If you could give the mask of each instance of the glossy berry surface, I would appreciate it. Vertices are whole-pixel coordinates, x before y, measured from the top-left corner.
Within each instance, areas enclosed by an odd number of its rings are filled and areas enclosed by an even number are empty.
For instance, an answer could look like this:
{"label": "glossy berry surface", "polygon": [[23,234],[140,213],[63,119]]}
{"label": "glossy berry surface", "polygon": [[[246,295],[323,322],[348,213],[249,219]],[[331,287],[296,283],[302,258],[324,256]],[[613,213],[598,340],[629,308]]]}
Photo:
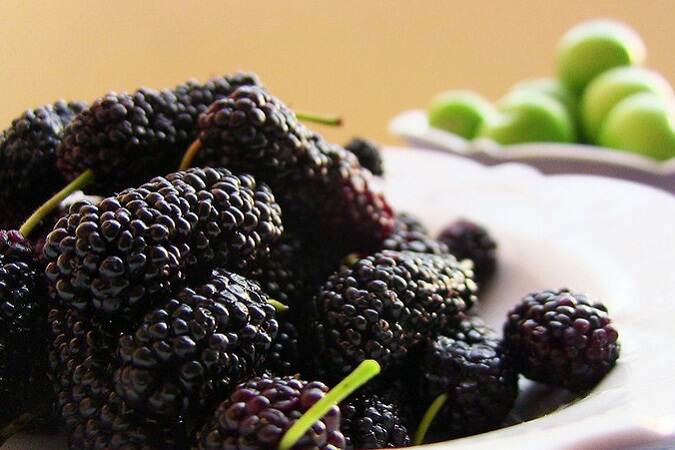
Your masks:
{"label": "glossy berry surface", "polygon": [[218,269],[212,273],[204,284],[185,288],[161,307],[148,313],[134,333],[120,336],[117,352],[120,366],[114,376],[117,393],[134,408],[141,409],[155,416],[175,417],[188,416],[212,406],[213,398],[222,397],[238,383],[256,374],[262,368],[278,329],[274,307],[267,303],[267,298],[257,285],[238,275]]}
{"label": "glossy berry surface", "polygon": [[269,254],[269,246],[277,240],[283,231],[280,209],[267,185],[258,185],[250,175],[234,175],[225,169],[205,168],[173,173],[165,177],[158,177],[138,188],[128,189],[95,205],[84,203],[73,205],[48,236],[44,252],[48,261],[46,274],[52,296],[60,302],[81,310],[93,309],[106,314],[129,314],[138,309],[142,310],[163,299],[175,288],[183,284],[189,274],[215,267],[243,270]]}
{"label": "glossy berry surface", "polygon": [[[202,450],[275,449],[286,431],[313,405],[323,397],[328,390],[327,386],[319,382],[308,382],[289,377],[280,378],[262,377],[252,379],[238,386],[218,407],[211,418],[198,433],[196,448]],[[345,449],[345,439],[340,430],[340,409],[334,405],[321,420],[314,423],[292,448],[297,450],[302,449],[332,450]]]}
{"label": "glossy berry surface", "polygon": [[463,315],[455,326],[444,335],[439,336],[429,344],[425,354],[422,368],[421,393],[426,402],[425,407],[429,406],[438,395],[447,394],[448,399],[432,423],[431,429],[445,437],[465,436],[490,430],[499,426],[513,406],[518,392],[518,373],[515,365],[505,352],[501,341],[493,330],[488,327],[477,317],[471,317]]}
{"label": "glossy berry surface", "polygon": [[528,378],[577,391],[589,389],[602,379],[614,366],[619,356],[620,348],[617,332],[608,316],[606,307],[600,303],[594,302],[585,295],[572,292],[566,289],[536,292],[528,295],[509,312],[504,328],[505,343],[508,353],[512,356],[521,372]]}
{"label": "glossy berry surface", "polygon": [[475,300],[475,285],[469,276],[451,255],[441,256],[404,252],[384,251],[362,259],[332,275],[320,290],[315,302],[316,307],[313,330],[318,351],[317,370],[326,372],[329,377],[337,377],[350,371],[365,359],[376,359],[384,370],[406,358],[411,349],[427,337],[433,336],[453,321],[459,313],[469,308]]}

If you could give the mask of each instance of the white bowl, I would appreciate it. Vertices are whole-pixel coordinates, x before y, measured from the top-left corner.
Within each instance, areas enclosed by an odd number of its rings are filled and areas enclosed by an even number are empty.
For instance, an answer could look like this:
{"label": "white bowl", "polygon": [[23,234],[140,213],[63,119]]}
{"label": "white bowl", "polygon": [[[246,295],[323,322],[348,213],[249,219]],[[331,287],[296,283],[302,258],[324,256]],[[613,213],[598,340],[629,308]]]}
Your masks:
{"label": "white bowl", "polygon": [[[427,446],[440,449],[513,450],[576,449],[592,450],[653,444],[652,448],[670,448],[675,438],[675,354],[672,350],[675,282],[675,235],[672,231],[675,220],[675,197],[654,189],[629,182],[579,175],[544,176],[527,166],[510,163],[488,168],[470,160],[438,152],[408,149],[385,149],[386,172],[384,187],[388,197],[397,210],[404,210],[420,216],[435,234],[444,224],[458,217],[467,217],[486,225],[499,243],[499,269],[495,279],[482,297],[481,314],[493,326],[500,329],[508,309],[524,295],[537,289],[565,287],[590,294],[607,305],[619,331],[622,351],[617,367],[585,398],[569,404],[570,396],[564,392],[521,379],[521,394],[509,422],[517,424],[493,432]],[[20,435],[7,442],[6,449],[65,449],[64,437],[36,437]]]}
{"label": "white bowl", "polygon": [[455,134],[431,127],[428,123],[426,112],[422,110],[410,110],[397,115],[389,124],[389,128],[392,133],[407,140],[412,146],[439,149],[462,155],[488,165],[493,165],[505,162],[521,162],[532,166],[546,174],[589,174],[630,180],[650,185],[675,193],[675,158],[665,162],[661,162],[635,154],[583,144],[547,143],[527,143],[502,146],[488,139],[480,139],[469,141]]}

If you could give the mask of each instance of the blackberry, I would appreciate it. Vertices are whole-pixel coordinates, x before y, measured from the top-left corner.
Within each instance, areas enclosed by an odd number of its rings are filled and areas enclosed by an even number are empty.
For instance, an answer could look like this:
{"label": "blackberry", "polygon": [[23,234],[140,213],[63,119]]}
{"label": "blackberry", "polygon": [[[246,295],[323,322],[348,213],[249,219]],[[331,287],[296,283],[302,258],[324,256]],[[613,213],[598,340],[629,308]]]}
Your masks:
{"label": "blackberry", "polygon": [[99,320],[85,316],[77,310],[52,309],[48,315],[53,337],[49,356],[57,410],[62,418],[69,437],[69,448],[83,450],[122,449],[126,450],[177,449],[185,448],[186,433],[182,424],[169,421],[156,421],[139,414],[132,409],[115,393],[109,375],[115,366],[114,351],[120,331],[112,322]]}
{"label": "blackberry", "polygon": [[614,366],[619,356],[620,348],[617,332],[614,328],[603,304],[592,302],[586,295],[574,293],[567,289],[559,289],[531,293],[510,311],[504,327],[505,343],[508,352],[515,360],[519,369],[527,378],[576,391],[583,391],[589,389],[599,382]]}
{"label": "blackberry", "polygon": [[47,105],[25,111],[22,115],[15,119],[10,127],[4,131],[0,137],[0,209],[4,211],[0,226],[7,228],[16,228],[25,220],[30,213],[65,185],[65,180],[55,166],[56,148],[61,141],[63,129],[75,115],[85,108],[85,104],[78,102],[67,103],[61,100],[51,105]]}
{"label": "blackberry", "polygon": [[346,449],[370,449],[407,447],[411,445],[411,439],[407,428],[402,422],[398,408],[395,404],[387,401],[378,395],[367,393],[348,399],[340,404],[340,409],[342,416],[341,430],[346,437]]}
{"label": "blackberry", "polygon": [[353,153],[359,161],[360,165],[368,170],[375,175],[380,176],[384,175],[384,167],[381,154],[381,150],[379,145],[369,140],[362,138],[356,137],[346,144],[345,149]]}
{"label": "blackberry", "polygon": [[347,252],[367,248],[377,248],[383,239],[390,233],[393,222],[391,209],[382,195],[372,189],[370,174],[361,167],[354,155],[338,146],[330,145],[301,125],[293,113],[280,101],[259,87],[244,86],[236,90],[227,98],[216,101],[199,119],[199,137],[202,147],[196,155],[195,164],[227,167],[232,170],[249,172],[271,186],[282,207],[287,225],[306,235],[320,236],[324,239],[343,242]]}
{"label": "blackberry", "polygon": [[45,354],[47,344],[46,329],[43,325],[45,314],[45,292],[41,280],[36,260],[33,255],[30,243],[17,231],[0,230],[0,396],[3,406],[0,410],[0,427],[42,402],[49,390],[47,381],[45,377],[47,361]]}
{"label": "blackberry", "polygon": [[230,75],[215,77],[202,84],[195,80],[190,80],[185,83],[175,87],[173,91],[177,98],[179,106],[175,122],[177,128],[182,134],[180,139],[188,144],[197,138],[197,125],[198,117],[215,101],[227,97],[238,87],[249,85],[261,85],[257,76],[252,73],[241,72]]}
{"label": "blackberry", "polygon": [[177,168],[186,144],[179,141],[174,118],[178,106],[177,99],[171,91],[156,91],[149,89],[142,89],[130,94],[112,92],[93,102],[90,107],[76,116],[63,132],[63,140],[57,148],[57,166],[68,180],[72,180],[88,169],[92,169],[96,175],[95,185],[87,187],[87,192],[99,195],[107,195],[125,187],[137,185],[156,175],[167,173]]}
{"label": "blackberry", "polygon": [[173,417],[188,416],[209,407],[213,398],[220,398],[238,383],[260,371],[278,328],[273,307],[257,285],[238,275],[221,270],[215,270],[204,284],[183,289],[163,306],[148,313],[136,331],[120,338],[117,352],[120,365],[114,376],[117,392],[132,407],[146,411],[155,416]]}
{"label": "blackberry", "polygon": [[[279,330],[275,339],[273,340],[271,348],[266,361],[265,368],[272,374],[277,376],[294,375],[303,372],[303,359],[299,339],[300,341],[299,332],[294,324],[282,318],[279,321]],[[294,314],[290,312],[287,314]]]}
{"label": "blackberry", "polygon": [[285,304],[295,311],[299,310],[306,311],[306,307],[310,302],[320,285],[333,272],[339,267],[344,255],[327,243],[303,239],[290,232],[284,232],[281,238],[272,248],[269,256],[251,271],[250,277],[256,280],[270,297]]}
{"label": "blackberry", "polygon": [[484,227],[466,220],[458,220],[445,228],[438,237],[438,240],[447,245],[449,251],[459,259],[469,259],[473,261],[476,280],[480,285],[487,283],[492,277],[497,267],[497,262],[496,253],[497,245]]}
{"label": "blackberry", "polygon": [[429,237],[425,227],[414,218],[408,215],[399,216],[397,215],[392,233],[383,241],[382,249],[400,251],[408,251],[441,255],[450,253],[446,245],[439,241]]}
{"label": "blackberry", "polygon": [[214,267],[243,270],[268,255],[269,248],[282,234],[280,211],[268,186],[258,184],[250,175],[234,175],[225,169],[204,168],[173,173],[165,177],[158,177],[138,188],[132,188],[105,199],[97,206],[81,203],[71,206],[68,215],[58,221],[53,231],[48,235],[44,250],[48,263],[45,271],[52,297],[67,305],[83,311],[92,308],[101,313],[131,315],[140,308],[146,311],[185,283],[188,273],[205,272]]}
{"label": "blackberry", "polygon": [[421,396],[426,402],[427,406],[442,393],[449,397],[432,422],[432,430],[443,433],[447,437],[456,437],[474,434],[494,429],[502,422],[513,406],[518,392],[518,374],[513,362],[504,352],[502,343],[498,336],[477,317],[463,317],[451,332],[437,338],[430,344],[426,352],[423,365],[423,376],[421,380]]}
{"label": "blackberry", "polygon": [[[240,385],[220,404],[211,418],[198,433],[195,448],[203,450],[272,449],[277,448],[284,434],[311,406],[324,397],[328,389],[323,383],[302,381],[291,377],[263,377],[252,379]],[[340,409],[334,405],[321,420],[314,423],[311,427],[292,448],[297,449],[318,449],[333,450],[345,448],[345,439],[340,430]]]}
{"label": "blackberry", "polygon": [[459,313],[471,307],[475,300],[475,285],[464,270],[451,255],[438,256],[406,252],[383,251],[361,259],[332,275],[316,296],[316,309],[313,325],[314,340],[317,346],[317,370],[329,377],[342,375],[350,371],[362,360],[372,358],[379,362],[384,372],[394,364],[402,362],[413,348],[426,338],[442,331],[454,320]]}

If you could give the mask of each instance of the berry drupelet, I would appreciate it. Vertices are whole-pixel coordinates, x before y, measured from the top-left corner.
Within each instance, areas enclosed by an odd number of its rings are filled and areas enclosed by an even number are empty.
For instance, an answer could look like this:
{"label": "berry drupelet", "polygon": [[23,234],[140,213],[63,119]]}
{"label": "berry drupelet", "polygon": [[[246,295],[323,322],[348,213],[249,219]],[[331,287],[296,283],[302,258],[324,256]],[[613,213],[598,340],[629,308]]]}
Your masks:
{"label": "berry drupelet", "polygon": [[440,241],[432,239],[428,234],[426,228],[415,218],[406,214],[397,215],[392,232],[383,242],[381,249],[399,251],[408,251],[441,255],[450,253],[446,245]]}
{"label": "berry drupelet", "polygon": [[248,172],[270,185],[282,206],[286,223],[306,235],[320,235],[325,239],[342,240],[347,252],[370,248],[378,248],[384,238],[390,233],[393,223],[393,213],[383,196],[372,189],[371,174],[360,166],[354,155],[338,146],[330,145],[304,127],[284,104],[261,88],[244,86],[234,91],[229,97],[215,102],[199,119],[199,138],[201,147],[195,158],[195,164],[227,167],[232,170]]}
{"label": "berry drupelet", "polygon": [[[328,387],[320,382],[308,382],[289,377],[263,377],[252,379],[239,385],[218,407],[212,417],[198,433],[195,448],[201,450],[276,449],[285,433],[307,410],[326,395]],[[345,448],[345,439],[340,430],[340,410],[338,406],[333,406],[326,415],[314,423],[292,448],[299,449],[337,450]]]}
{"label": "berry drupelet", "polygon": [[83,311],[90,309],[106,314],[129,314],[138,309],[146,311],[185,282],[189,274],[217,267],[244,270],[269,254],[269,248],[282,234],[280,209],[268,187],[258,184],[250,175],[233,175],[228,170],[204,168],[173,173],[165,177],[158,177],[138,188],[128,189],[95,205],[81,203],[71,206],[68,215],[58,221],[53,231],[48,235],[44,250],[48,263],[45,271],[51,295],[62,303]]}
{"label": "berry drupelet", "polygon": [[168,420],[156,421],[139,414],[128,406],[115,392],[109,377],[115,366],[114,351],[120,331],[112,323],[85,316],[77,310],[52,309],[48,315],[53,339],[49,354],[51,373],[56,399],[56,408],[63,420],[69,439],[69,448],[80,450],[120,450],[185,449],[186,435],[183,425]]}
{"label": "berry drupelet", "polygon": [[[277,335],[273,341],[265,362],[265,369],[273,375],[277,376],[294,375],[302,372],[304,363],[300,345],[300,338],[299,333],[295,325],[289,321],[281,318],[278,319],[279,325],[279,329]],[[286,314],[295,314],[289,312]]]}
{"label": "berry drupelet", "polygon": [[369,140],[362,138],[356,137],[346,144],[345,149],[353,153],[359,161],[360,165],[368,170],[375,175],[380,176],[384,175],[384,167],[380,147],[379,145]]}
{"label": "berry drupelet", "polygon": [[212,406],[213,398],[221,398],[238,383],[260,372],[273,340],[277,335],[278,324],[275,319],[275,310],[257,285],[238,275],[221,270],[215,270],[204,284],[182,289],[176,296],[161,307],[149,312],[133,334],[126,334],[120,338],[117,351],[120,367],[114,375],[117,392],[131,407],[148,412],[151,416],[176,418],[180,416],[188,417]]}
{"label": "berry drupelet", "polygon": [[47,342],[46,329],[44,325],[46,294],[41,280],[37,262],[32,252],[31,244],[17,231],[0,230],[0,396],[2,403],[0,410],[0,427],[18,415],[31,409],[44,400],[44,396],[49,392],[48,383],[45,377],[47,362],[46,356]]}
{"label": "berry drupelet", "polygon": [[466,220],[459,220],[447,226],[438,236],[438,240],[447,246],[448,250],[460,260],[465,259],[469,259],[473,261],[476,281],[481,285],[487,283],[492,277],[497,267],[497,262],[496,253],[497,245],[484,227]]}
{"label": "berry drupelet", "polygon": [[56,156],[56,148],[61,141],[63,129],[72,119],[74,115],[80,112],[86,107],[85,103],[58,101],[52,105],[47,105],[26,111],[12,122],[11,126],[2,133],[0,140],[0,208],[3,212],[0,226],[7,228],[16,228],[26,219],[29,214],[65,184],[65,180],[55,166]]}
{"label": "berry drupelet", "polygon": [[346,439],[346,446],[347,450],[360,449],[398,448],[411,446],[411,439],[408,430],[402,422],[398,408],[395,404],[384,399],[377,394],[365,393],[346,400],[339,405],[342,417],[342,423],[340,428]]}
{"label": "berry drupelet", "polygon": [[421,395],[428,407],[439,395],[446,394],[448,399],[433,420],[431,429],[444,435],[444,438],[470,435],[490,430],[499,426],[513,406],[518,392],[518,373],[513,362],[504,352],[502,343],[498,336],[477,317],[462,316],[457,325],[448,333],[433,340],[427,348],[422,366]]}
{"label": "berry drupelet", "polygon": [[320,375],[328,378],[339,377],[353,369],[361,360],[372,358],[381,364],[383,371],[406,358],[414,346],[442,331],[455,320],[459,313],[471,307],[475,300],[475,285],[469,276],[451,255],[430,255],[408,252],[383,251],[361,259],[332,275],[322,287],[317,295],[312,327],[318,356],[315,368]]}
{"label": "berry drupelet", "polygon": [[591,388],[605,376],[614,366],[619,356],[620,350],[617,332],[614,328],[603,304],[592,302],[586,295],[574,293],[566,289],[539,291],[528,295],[509,312],[504,331],[506,349],[515,361],[520,370],[527,378],[576,391],[583,391]]}

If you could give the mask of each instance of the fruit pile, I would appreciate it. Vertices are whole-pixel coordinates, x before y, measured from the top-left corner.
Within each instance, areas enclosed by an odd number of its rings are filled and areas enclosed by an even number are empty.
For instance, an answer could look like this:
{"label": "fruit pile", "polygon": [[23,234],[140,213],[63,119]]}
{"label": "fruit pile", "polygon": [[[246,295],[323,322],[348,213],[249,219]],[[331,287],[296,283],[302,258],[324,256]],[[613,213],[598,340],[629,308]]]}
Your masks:
{"label": "fruit pile", "polygon": [[518,83],[495,105],[479,95],[469,91],[447,91],[437,96],[428,108],[428,119],[431,126],[454,133],[467,139],[487,138],[504,145],[525,142],[580,142],[637,153],[659,160],[675,157],[675,96],[669,82],[656,72],[641,66],[645,59],[645,46],[637,33],[622,23],[604,20],[581,23],[567,32],[560,41],[557,52],[558,68],[557,78],[544,78]]}
{"label": "fruit pile", "polygon": [[382,193],[374,189],[373,174],[384,173],[378,146],[360,138],[343,147],[331,144],[300,122],[297,115],[249,74],[235,74],[200,83],[192,80],[171,90],[141,89],[131,94],[111,93],[89,104],[60,102],[23,113],[1,136],[0,195],[4,213],[0,241],[0,443],[29,424],[59,423],[72,449],[349,449],[398,447],[478,433],[498,427],[515,403],[519,373],[542,382],[583,393],[595,385],[615,364],[619,352],[618,337],[604,307],[566,289],[529,294],[508,316],[503,340],[474,314],[480,287],[489,283],[497,267],[496,244],[484,228],[468,221],[453,222],[435,240],[414,216],[393,212]]}

